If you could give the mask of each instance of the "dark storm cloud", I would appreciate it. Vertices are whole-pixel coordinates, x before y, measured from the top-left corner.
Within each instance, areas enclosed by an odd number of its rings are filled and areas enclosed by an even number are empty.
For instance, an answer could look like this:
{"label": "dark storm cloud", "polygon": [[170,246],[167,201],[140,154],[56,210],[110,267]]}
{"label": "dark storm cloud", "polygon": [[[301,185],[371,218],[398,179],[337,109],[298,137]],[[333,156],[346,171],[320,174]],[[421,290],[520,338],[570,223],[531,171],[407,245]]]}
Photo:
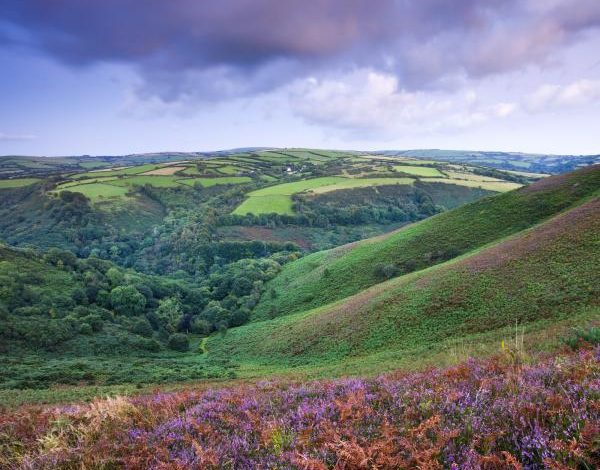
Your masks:
{"label": "dark storm cloud", "polygon": [[413,0],[113,0],[92,1],[71,0],[4,0],[0,5],[0,42],[26,43],[74,67],[108,61],[133,65],[144,79],[143,93],[172,101],[187,96],[224,97],[269,90],[298,77],[355,67],[370,67],[395,74],[402,86],[414,89],[441,85],[458,77],[468,78],[500,73],[547,60],[553,51],[600,24],[600,2],[596,0]]}

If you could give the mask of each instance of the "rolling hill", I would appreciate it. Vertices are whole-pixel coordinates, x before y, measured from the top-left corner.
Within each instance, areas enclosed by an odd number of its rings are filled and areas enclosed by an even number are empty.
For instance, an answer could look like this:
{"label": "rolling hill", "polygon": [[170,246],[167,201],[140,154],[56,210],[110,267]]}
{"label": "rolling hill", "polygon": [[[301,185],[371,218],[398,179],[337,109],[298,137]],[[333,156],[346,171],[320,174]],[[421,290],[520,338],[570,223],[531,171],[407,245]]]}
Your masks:
{"label": "rolling hill", "polygon": [[576,204],[595,193],[600,187],[600,166],[591,166],[573,173],[548,178],[523,189],[485,198],[379,237],[325,251],[312,254],[286,266],[280,275],[267,286],[267,293],[254,311],[255,318],[263,319],[314,308],[351,295],[391,277],[429,267],[523,230]]}
{"label": "rolling hill", "polygon": [[[338,373],[356,373],[385,370],[409,362],[424,364],[437,355],[462,342],[483,347],[492,340],[492,349],[498,349],[501,339],[511,337],[515,323],[525,326],[533,336],[551,328],[599,318],[600,310],[597,279],[598,237],[600,231],[599,166],[543,181],[526,189],[485,199],[400,230],[393,235],[310,256],[290,264],[267,287],[266,298],[257,309],[258,315],[265,315],[265,309],[279,301],[289,308],[278,318],[255,322],[231,331],[224,338],[212,337],[207,344],[209,355],[227,357],[249,370],[280,371],[291,368],[306,372],[320,367]],[[376,284],[373,265],[382,260],[392,261],[431,252],[433,246],[440,250],[460,247],[449,261],[427,259],[419,270]],[[303,303],[301,294],[311,288],[315,297]],[[269,290],[287,284],[287,289],[273,296]],[[479,218],[466,218],[475,213]]]}
{"label": "rolling hill", "polygon": [[[592,280],[598,256],[596,243],[600,167],[594,166],[540,180],[534,184],[507,192],[508,186],[524,180],[495,170],[402,159],[402,166],[383,158],[298,149],[227,155],[192,163],[177,161],[75,173],[2,190],[0,234],[12,245],[0,248],[0,321],[6,367],[0,372],[0,388],[14,398],[23,389],[42,389],[55,385],[117,386],[270,376],[274,374],[321,376],[372,372],[452,361],[463,349],[485,354],[497,349],[500,339],[509,337],[515,322],[526,325],[532,345],[554,347],[565,328],[596,319],[598,293]],[[257,191],[291,198],[294,214],[234,215],[235,210]],[[234,185],[137,185],[136,179],[224,181],[245,172],[253,182]],[[115,198],[90,199],[77,189],[103,181],[127,192]],[[307,255],[321,245],[336,246],[345,240],[383,232],[395,227],[396,231]],[[501,193],[483,188],[484,183],[505,185]],[[290,176],[284,168],[300,161]],[[401,178],[404,184],[386,184]]]}

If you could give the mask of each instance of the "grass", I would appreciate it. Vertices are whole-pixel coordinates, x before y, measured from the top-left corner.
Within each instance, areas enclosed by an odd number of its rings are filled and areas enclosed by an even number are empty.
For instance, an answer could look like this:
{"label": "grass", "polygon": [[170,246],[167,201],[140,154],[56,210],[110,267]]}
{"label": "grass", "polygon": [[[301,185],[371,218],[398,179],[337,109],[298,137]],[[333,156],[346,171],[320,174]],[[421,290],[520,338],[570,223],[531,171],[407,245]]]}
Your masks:
{"label": "grass", "polygon": [[41,180],[37,178],[18,178],[15,179],[0,180],[0,189],[5,189],[22,187],[29,186],[36,183]]}
{"label": "grass", "polygon": [[251,213],[256,214],[274,213],[285,214],[292,214],[292,204],[291,195],[307,191],[312,191],[316,193],[322,193],[336,190],[391,184],[412,184],[414,180],[406,178],[373,178],[355,179],[337,176],[331,176],[304,180],[276,185],[254,191],[247,194],[248,198],[234,210],[234,214],[243,215]]}
{"label": "grass", "polygon": [[502,181],[476,181],[464,179],[450,178],[428,178],[427,182],[436,182],[450,184],[454,184],[468,187],[479,188],[486,190],[498,192],[507,192],[521,187],[521,185],[517,183]]}
{"label": "grass", "polygon": [[70,191],[79,192],[95,202],[105,199],[114,198],[120,198],[125,197],[129,190],[127,187],[123,187],[116,185],[115,186],[111,180],[111,184],[107,184],[98,182],[92,183],[87,183],[71,186],[63,187],[60,189],[67,189]]}
{"label": "grass", "polygon": [[395,171],[417,176],[426,177],[443,177],[444,175],[437,169],[423,166],[419,167],[404,165],[394,165],[393,167]]}
{"label": "grass", "polygon": [[101,177],[82,180],[70,181],[58,185],[56,189],[59,190],[74,188],[74,187],[86,185],[86,184],[99,183],[112,181],[116,179],[116,177],[106,176],[108,177]]}
{"label": "grass", "polygon": [[215,178],[204,178],[182,179],[177,180],[178,183],[190,186],[200,185],[204,187],[210,187],[218,185],[235,184],[241,184],[250,182],[253,180],[249,177],[217,177]]}
{"label": "grass", "polygon": [[235,175],[239,173],[241,171],[244,169],[237,166],[229,165],[225,165],[223,166],[219,166],[216,168],[218,172],[228,175]]}
{"label": "grass", "polygon": [[[310,310],[250,324],[230,331],[225,338],[211,337],[206,345],[211,354],[238,362],[249,370],[266,371],[292,367],[300,370],[323,367],[327,369],[363,372],[372,367],[387,368],[397,367],[402,358],[412,357],[414,362],[422,364],[440,352],[440,346],[457,345],[459,340],[469,344],[489,344],[493,338],[493,348],[499,349],[501,340],[509,339],[516,320],[533,333],[554,328],[557,323],[600,321],[600,309],[597,304],[600,289],[596,281],[597,261],[600,256],[597,234],[600,230],[600,199],[596,198],[536,226],[454,260],[381,283],[342,300]],[[288,278],[288,285],[282,285],[277,298],[287,300],[288,292],[294,290],[294,280]],[[327,275],[321,274],[322,288],[327,286]]]}
{"label": "grass", "polygon": [[287,314],[310,309],[354,294],[381,281],[381,275],[377,273],[379,266],[389,266],[396,275],[428,267],[472,250],[529,227],[561,211],[594,193],[600,185],[600,168],[576,171],[568,175],[543,180],[532,187],[485,198],[401,229],[386,236],[336,248],[332,250],[312,254],[285,266],[281,273],[268,284],[267,291],[273,290],[282,294],[276,299],[264,294],[255,311],[258,318],[264,318],[275,308],[281,313]]}
{"label": "grass", "polygon": [[138,174],[154,170],[161,167],[163,165],[155,164],[146,164],[142,165],[134,166],[112,170],[108,169],[104,170],[99,170],[78,174],[72,177],[78,179],[81,178],[93,178],[103,176],[110,176],[133,175]]}
{"label": "grass", "polygon": [[275,195],[255,196],[250,197],[234,210],[233,214],[239,215],[254,214],[264,214],[275,213],[285,215],[293,215],[292,204],[292,200],[290,196],[286,195]]}
{"label": "grass", "polygon": [[502,182],[503,180],[496,178],[485,176],[475,174],[462,171],[458,171],[446,170],[445,172],[450,179],[463,180],[485,182]]}
{"label": "grass", "polygon": [[111,184],[118,186],[142,186],[146,184],[149,184],[154,187],[163,188],[175,187],[179,185],[178,181],[179,177],[175,176],[144,176],[141,175],[123,178],[120,178],[111,182]]}
{"label": "grass", "polygon": [[170,165],[171,166],[166,166],[152,170],[142,173],[142,175],[159,175],[157,176],[173,175],[176,173],[186,169],[188,167],[184,166]]}
{"label": "grass", "polygon": [[350,189],[376,186],[399,185],[411,185],[414,183],[414,179],[410,178],[358,178],[354,179],[348,179],[345,181],[335,184],[319,187],[311,191],[316,194],[320,194],[343,189]]}

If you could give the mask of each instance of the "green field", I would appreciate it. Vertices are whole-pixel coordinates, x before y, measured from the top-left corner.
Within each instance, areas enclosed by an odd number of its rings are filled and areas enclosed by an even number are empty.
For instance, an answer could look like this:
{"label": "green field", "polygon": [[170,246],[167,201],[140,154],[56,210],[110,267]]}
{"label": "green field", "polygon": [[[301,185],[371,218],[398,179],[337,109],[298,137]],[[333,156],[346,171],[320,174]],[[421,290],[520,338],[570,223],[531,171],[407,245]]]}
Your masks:
{"label": "green field", "polygon": [[292,204],[291,195],[307,191],[312,191],[316,193],[322,193],[336,190],[393,184],[412,184],[414,180],[407,178],[369,178],[355,179],[336,176],[316,178],[276,185],[250,192],[247,199],[234,210],[233,214],[241,215],[250,214],[265,214],[269,213],[292,214]]}
{"label": "green field", "polygon": [[342,189],[348,189],[370,187],[374,186],[401,185],[412,185],[415,180],[411,178],[357,178],[353,179],[347,179],[346,181],[334,184],[318,187],[311,191],[317,194],[321,194]]}
{"label": "green field", "polygon": [[99,183],[113,181],[117,179],[117,177],[105,176],[107,177],[92,178],[83,180],[69,181],[61,184],[57,186],[56,190],[61,190],[80,186],[95,183]]}
{"label": "green field", "polygon": [[428,178],[427,181],[459,185],[468,187],[479,188],[491,191],[500,192],[505,192],[520,188],[522,185],[517,183],[502,181],[475,181],[463,179],[449,178],[446,179],[442,178]]}
{"label": "green field", "polygon": [[0,180],[0,189],[4,189],[22,187],[28,186],[40,181],[38,178],[18,178],[16,179]]}
{"label": "green field", "polygon": [[290,196],[286,195],[282,195],[272,194],[273,195],[257,196],[250,197],[234,210],[233,214],[239,215],[254,214],[256,215],[261,214],[277,213],[283,215],[293,215],[292,204],[292,200]]}
{"label": "green field", "polygon": [[237,166],[229,165],[225,165],[223,166],[219,166],[216,168],[218,172],[229,175],[235,175],[244,169]]}
{"label": "green field", "polygon": [[146,184],[149,184],[154,187],[163,188],[175,187],[179,185],[178,180],[180,177],[172,175],[170,176],[160,176],[158,175],[154,176],[148,175],[144,176],[140,175],[138,176],[133,176],[124,178],[120,178],[110,182],[110,183],[119,186],[142,186]]}
{"label": "green field", "polygon": [[444,176],[440,171],[435,168],[420,166],[395,165],[393,167],[395,171],[417,176],[426,177],[442,177]]}
{"label": "green field", "polygon": [[87,183],[68,187],[69,191],[79,192],[95,202],[103,199],[120,198],[125,196],[129,190],[127,187],[114,186],[111,181],[111,184],[99,183]]}
{"label": "green field", "polygon": [[142,173],[156,169],[166,165],[152,164],[146,164],[144,165],[133,166],[125,168],[112,170],[100,170],[83,173],[72,176],[77,179],[83,178],[87,178],[106,177],[110,176],[133,175]]}
{"label": "green field", "polygon": [[250,177],[216,177],[214,178],[201,178],[179,179],[177,181],[178,183],[190,186],[200,185],[204,187],[210,187],[218,185],[222,185],[241,184],[253,181]]}

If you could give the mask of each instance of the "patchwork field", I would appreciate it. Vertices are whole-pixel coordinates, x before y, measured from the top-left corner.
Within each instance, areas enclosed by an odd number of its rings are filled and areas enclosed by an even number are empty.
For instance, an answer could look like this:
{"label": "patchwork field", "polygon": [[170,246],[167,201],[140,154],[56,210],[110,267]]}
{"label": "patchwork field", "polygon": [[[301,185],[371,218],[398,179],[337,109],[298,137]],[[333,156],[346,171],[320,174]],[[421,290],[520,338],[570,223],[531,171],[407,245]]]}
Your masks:
{"label": "patchwork field", "polygon": [[412,175],[424,177],[441,177],[445,176],[437,169],[428,167],[420,166],[422,167],[417,166],[399,165],[393,165],[393,170]]}
{"label": "patchwork field", "polygon": [[498,192],[505,192],[520,188],[522,184],[504,181],[475,181],[463,179],[450,178],[446,179],[438,178],[431,178],[426,181],[460,185],[468,187],[478,188]]}
{"label": "patchwork field", "polygon": [[40,181],[38,178],[19,178],[15,179],[0,180],[0,189],[11,188],[23,187],[28,186]]}
{"label": "patchwork field", "polygon": [[188,167],[182,166],[167,166],[142,173],[142,175],[172,175],[182,170],[184,170]]}
{"label": "patchwork field", "polygon": [[125,197],[129,190],[128,188],[114,185],[111,180],[111,184],[96,182],[77,185],[60,189],[67,189],[70,191],[78,192],[84,195],[94,202],[97,202],[104,199],[119,198]]}
{"label": "patchwork field", "polygon": [[182,179],[178,179],[177,182],[184,185],[191,186],[200,185],[204,187],[210,187],[218,185],[222,185],[241,184],[253,181],[250,177],[225,177],[205,178],[201,178]]}
{"label": "patchwork field", "polygon": [[338,176],[317,178],[272,186],[248,193],[248,199],[235,209],[234,214],[243,215],[251,213],[256,214],[271,213],[292,214],[292,195],[308,191],[321,194],[335,190],[398,184],[411,185],[414,180],[407,178],[367,178],[355,179]]}

